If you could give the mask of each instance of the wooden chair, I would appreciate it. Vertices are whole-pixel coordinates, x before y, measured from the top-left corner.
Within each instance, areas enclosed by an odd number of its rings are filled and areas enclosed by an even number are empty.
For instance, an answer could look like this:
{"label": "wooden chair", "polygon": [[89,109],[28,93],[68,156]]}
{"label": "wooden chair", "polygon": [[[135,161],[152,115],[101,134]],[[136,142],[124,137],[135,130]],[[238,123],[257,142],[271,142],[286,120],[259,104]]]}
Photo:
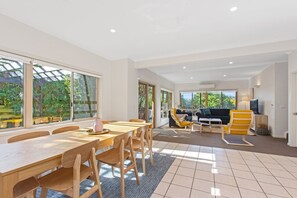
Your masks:
{"label": "wooden chair", "polygon": [[[35,177],[31,177],[29,178],[24,180],[18,183],[14,186],[13,194],[14,198],[34,198],[36,195],[36,190],[39,186],[39,184],[36,178]],[[50,135],[51,134],[47,131],[38,131],[36,132],[32,132],[15,136],[12,137],[8,139],[8,143],[12,143],[24,140],[40,137],[48,135]]]}
{"label": "wooden chair", "polygon": [[[145,157],[148,153],[149,151],[150,155],[151,163],[153,166],[153,161],[152,150],[150,146],[150,139],[149,135],[148,126],[140,128],[137,130],[137,134],[135,134],[132,138],[133,151],[138,152],[140,152],[142,155],[142,160],[143,174],[146,175]],[[133,122],[146,123],[146,121],[141,119],[130,119],[129,122]]]}
{"label": "wooden chair", "polygon": [[19,135],[14,136],[9,138],[7,141],[9,143],[17,142],[20,141],[24,140],[31,139],[44,136],[50,135],[49,131],[38,131],[34,132],[31,132]]}
{"label": "wooden chair", "polygon": [[[39,179],[40,186],[42,187],[41,198],[46,198],[47,190],[50,189],[58,191],[71,197],[76,198],[88,197],[97,192],[99,197],[102,197],[102,195],[99,176],[96,164],[95,154],[97,146],[98,140],[96,140],[88,143],[65,152],[62,156],[62,167],[55,171]],[[95,182],[94,186],[82,195],[80,197],[80,183],[86,179],[91,176],[93,177]],[[84,162],[88,161],[89,159],[91,163],[90,167],[83,164]]]}
{"label": "wooden chair", "polygon": [[172,108],[170,111],[170,113],[172,118],[175,122],[177,126],[182,128],[185,127],[185,129],[190,126],[193,126],[193,122],[185,121],[183,121],[179,120],[179,118],[176,113],[176,108]]}
{"label": "wooden chair", "polygon": [[[113,148],[107,151],[97,155],[96,157],[98,161],[98,169],[100,173],[101,163],[109,164],[108,165],[112,166],[112,168],[117,167],[120,169],[121,179],[121,197],[124,198],[125,196],[125,191],[124,176],[129,170],[134,169],[137,185],[139,185],[139,180],[137,168],[135,158],[132,147],[132,140],[131,135],[129,133],[119,136],[114,139]],[[125,169],[124,161],[129,159],[130,161],[131,159],[131,164],[127,167]]]}
{"label": "wooden chair", "polygon": [[52,132],[53,136],[55,134],[64,133],[65,132],[78,130],[80,127],[78,126],[65,126],[67,127],[63,127],[53,130]]}
{"label": "wooden chair", "polygon": [[[253,117],[253,112],[250,110],[231,110],[230,113],[230,122],[226,127],[225,125],[222,131],[222,140],[228,144],[233,145],[250,146],[254,146],[254,145],[246,140],[246,135],[248,135],[252,123]],[[226,131],[227,134],[236,135],[242,135],[242,141],[246,143],[247,144],[232,143],[228,142],[225,138],[224,135]]]}

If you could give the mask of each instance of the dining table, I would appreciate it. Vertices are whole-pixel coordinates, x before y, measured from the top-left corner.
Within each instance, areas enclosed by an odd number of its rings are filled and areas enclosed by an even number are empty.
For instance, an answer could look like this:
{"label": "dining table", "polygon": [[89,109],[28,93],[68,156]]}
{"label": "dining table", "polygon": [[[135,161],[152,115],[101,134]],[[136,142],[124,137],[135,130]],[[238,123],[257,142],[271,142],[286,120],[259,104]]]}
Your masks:
{"label": "dining table", "polygon": [[35,138],[8,144],[0,144],[0,198],[13,198],[13,188],[17,183],[26,179],[43,173],[49,170],[51,170],[61,165],[61,157],[64,152],[95,140],[99,140],[98,147],[97,149],[102,149],[112,145],[114,138],[125,134],[134,132],[144,126],[137,123],[124,124],[126,122],[116,122],[109,124],[104,124],[104,129],[109,129],[108,133],[97,135],[91,135],[85,131],[71,131],[58,134]]}

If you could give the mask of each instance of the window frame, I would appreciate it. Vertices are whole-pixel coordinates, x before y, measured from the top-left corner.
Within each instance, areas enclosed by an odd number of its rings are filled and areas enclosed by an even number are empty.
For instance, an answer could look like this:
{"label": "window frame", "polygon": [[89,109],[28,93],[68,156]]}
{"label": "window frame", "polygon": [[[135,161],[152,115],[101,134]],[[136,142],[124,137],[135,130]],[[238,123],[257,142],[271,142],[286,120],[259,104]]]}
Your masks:
{"label": "window frame", "polygon": [[[96,109],[96,115],[101,116],[102,108],[101,110],[102,105],[101,101],[102,97],[101,95],[102,77],[101,75],[94,74],[76,69],[71,68],[57,63],[47,62],[48,61],[39,60],[29,57],[0,50],[0,55],[5,58],[14,60],[19,61],[23,63],[23,79],[24,77],[23,84],[23,126],[14,128],[6,128],[0,129],[0,134],[4,132],[23,130],[25,129],[32,128],[32,129],[42,127],[61,125],[74,122],[86,121],[95,119],[93,117],[87,118],[74,119],[73,114],[74,114],[73,103],[73,93],[74,95],[73,88],[74,90],[73,81],[73,77],[74,73],[77,73],[83,75],[91,76],[96,78],[96,102],[97,100]],[[37,125],[33,125],[33,68],[34,64],[39,64],[42,66],[48,66],[53,68],[66,70],[71,72],[71,93],[70,99],[71,97],[70,112],[70,119],[65,121],[49,123]]]}
{"label": "window frame", "polygon": [[167,93],[166,95],[170,95],[171,93],[171,104],[169,106],[169,110],[173,107],[174,101],[174,95],[173,91],[163,88],[161,88],[160,91],[160,118],[161,120],[168,119],[169,116],[167,112],[167,117],[162,117],[162,91],[164,92],[168,92]]}

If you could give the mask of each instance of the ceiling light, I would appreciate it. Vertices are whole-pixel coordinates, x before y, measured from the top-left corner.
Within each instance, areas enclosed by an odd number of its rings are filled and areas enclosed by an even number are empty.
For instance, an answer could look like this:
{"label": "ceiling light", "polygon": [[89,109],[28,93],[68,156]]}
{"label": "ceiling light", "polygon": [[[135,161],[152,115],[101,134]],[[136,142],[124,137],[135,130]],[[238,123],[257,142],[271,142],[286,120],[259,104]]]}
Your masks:
{"label": "ceiling light", "polygon": [[225,77],[228,75],[223,75]]}
{"label": "ceiling light", "polygon": [[117,31],[114,29],[110,29],[111,34],[112,33],[115,33]]}
{"label": "ceiling light", "polygon": [[190,77],[191,81],[193,78],[194,77]]}
{"label": "ceiling light", "polygon": [[186,68],[186,66],[184,66],[181,68],[185,70]]}
{"label": "ceiling light", "polygon": [[229,9],[231,10],[229,11],[234,12],[238,10],[238,7],[235,6]]}
{"label": "ceiling light", "polygon": [[229,63],[230,65],[234,63],[232,62],[231,60]]}

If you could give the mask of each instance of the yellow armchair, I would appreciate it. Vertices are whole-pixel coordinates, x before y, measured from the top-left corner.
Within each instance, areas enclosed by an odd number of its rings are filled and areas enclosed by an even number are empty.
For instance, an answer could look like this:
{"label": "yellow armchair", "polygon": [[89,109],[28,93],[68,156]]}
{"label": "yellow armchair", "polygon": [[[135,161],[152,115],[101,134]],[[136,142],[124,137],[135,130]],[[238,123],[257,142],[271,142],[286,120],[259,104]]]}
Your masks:
{"label": "yellow armchair", "polygon": [[[255,146],[254,145],[246,140],[246,135],[248,135],[252,123],[253,117],[253,112],[250,110],[231,110],[230,113],[230,121],[228,125],[223,127],[222,134],[222,140],[228,144],[233,145],[253,146]],[[228,142],[225,138],[225,132],[226,134],[237,135],[242,135],[242,141],[246,143],[245,144],[233,143]]]}
{"label": "yellow armchair", "polygon": [[185,128],[189,126],[192,126],[193,124],[193,122],[185,121],[181,121],[177,115],[176,112],[176,108],[172,108],[170,111],[171,116],[174,121],[175,121],[176,125],[182,128],[185,127]]}

